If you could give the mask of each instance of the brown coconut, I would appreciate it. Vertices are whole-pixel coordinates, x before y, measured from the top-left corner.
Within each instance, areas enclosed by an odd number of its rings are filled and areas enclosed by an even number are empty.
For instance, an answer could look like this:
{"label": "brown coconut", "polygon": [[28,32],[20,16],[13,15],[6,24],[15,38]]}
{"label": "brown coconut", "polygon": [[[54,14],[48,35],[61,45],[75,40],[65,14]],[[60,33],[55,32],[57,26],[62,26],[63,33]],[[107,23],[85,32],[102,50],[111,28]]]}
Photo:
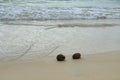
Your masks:
{"label": "brown coconut", "polygon": [[59,56],[58,54],[56,58],[57,60],[58,61],[64,61],[65,60],[65,56],[61,54],[59,54]]}
{"label": "brown coconut", "polygon": [[72,57],[74,59],[80,59],[81,58],[81,54],[79,53],[74,53]]}

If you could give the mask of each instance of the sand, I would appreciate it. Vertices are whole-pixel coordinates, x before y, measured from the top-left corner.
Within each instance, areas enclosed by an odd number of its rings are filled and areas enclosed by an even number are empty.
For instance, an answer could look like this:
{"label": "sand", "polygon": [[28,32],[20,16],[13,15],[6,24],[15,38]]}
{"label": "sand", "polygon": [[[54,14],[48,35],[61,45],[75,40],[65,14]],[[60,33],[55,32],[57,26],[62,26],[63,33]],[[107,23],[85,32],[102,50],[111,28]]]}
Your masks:
{"label": "sand", "polygon": [[67,56],[66,55],[66,59],[64,62],[60,62],[56,61],[56,56],[50,56],[50,55],[39,59],[33,60],[26,60],[8,61],[0,62],[0,80],[120,80],[120,51],[111,51],[113,52],[109,52],[98,54],[92,54],[84,56],[82,56],[82,58],[78,60],[73,60],[71,59],[71,55]]}

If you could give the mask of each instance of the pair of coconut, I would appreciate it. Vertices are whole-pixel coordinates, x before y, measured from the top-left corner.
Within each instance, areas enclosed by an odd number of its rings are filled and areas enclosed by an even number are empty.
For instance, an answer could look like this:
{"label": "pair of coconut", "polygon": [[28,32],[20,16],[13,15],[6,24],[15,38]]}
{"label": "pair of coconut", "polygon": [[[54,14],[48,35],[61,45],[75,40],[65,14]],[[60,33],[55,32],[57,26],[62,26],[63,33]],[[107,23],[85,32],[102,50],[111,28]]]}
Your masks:
{"label": "pair of coconut", "polygon": [[[63,54],[59,54],[59,56],[58,54],[56,58],[57,60],[58,61],[64,61],[65,60],[65,56]],[[81,54],[80,53],[76,53],[72,55],[72,58],[75,59],[80,59],[81,58]]]}

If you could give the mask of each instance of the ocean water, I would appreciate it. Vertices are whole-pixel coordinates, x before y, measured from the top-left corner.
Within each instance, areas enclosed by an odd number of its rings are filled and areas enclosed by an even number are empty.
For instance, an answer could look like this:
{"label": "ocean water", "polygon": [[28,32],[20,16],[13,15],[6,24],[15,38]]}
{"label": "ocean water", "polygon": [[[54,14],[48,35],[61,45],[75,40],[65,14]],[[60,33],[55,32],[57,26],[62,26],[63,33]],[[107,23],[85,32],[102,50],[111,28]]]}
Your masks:
{"label": "ocean water", "polygon": [[79,19],[120,19],[120,0],[23,0],[0,0],[0,20],[62,20]]}
{"label": "ocean water", "polygon": [[71,55],[76,52],[81,52],[82,55],[85,55],[97,53],[101,53],[113,51],[120,51],[120,36],[119,38],[120,32],[120,0],[0,0],[0,61],[4,60],[8,60],[27,59],[25,58],[32,59],[35,57],[42,58],[50,54],[52,55],[56,55],[61,53],[67,55]]}

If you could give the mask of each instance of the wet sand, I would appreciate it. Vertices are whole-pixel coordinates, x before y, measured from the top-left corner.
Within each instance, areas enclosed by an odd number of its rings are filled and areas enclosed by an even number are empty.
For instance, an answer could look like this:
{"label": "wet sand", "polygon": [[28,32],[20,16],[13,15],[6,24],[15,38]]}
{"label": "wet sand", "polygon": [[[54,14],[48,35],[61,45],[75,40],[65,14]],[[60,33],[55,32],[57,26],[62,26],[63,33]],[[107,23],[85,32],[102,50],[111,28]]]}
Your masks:
{"label": "wet sand", "polygon": [[79,60],[72,60],[71,55],[67,56],[69,55],[66,56],[66,61],[62,62],[57,62],[55,56],[52,55],[51,57],[49,54],[49,56],[34,60],[26,60],[12,61],[0,62],[0,80],[119,80],[120,78],[120,51],[112,51],[114,52],[109,52],[98,54],[92,54],[84,56]]}
{"label": "wet sand", "polygon": [[84,54],[81,55],[93,54],[98,53],[102,53],[110,51],[116,51],[120,50],[120,36],[119,38],[120,32],[120,20],[114,20],[110,19],[112,20],[61,20],[55,21],[57,20],[45,21],[6,21],[0,22],[0,32],[0,61],[9,60],[24,59],[29,58],[27,59],[32,59],[37,57],[40,58],[42,57],[50,54],[55,55],[63,53],[63,54],[70,55],[76,52],[80,52]]}

